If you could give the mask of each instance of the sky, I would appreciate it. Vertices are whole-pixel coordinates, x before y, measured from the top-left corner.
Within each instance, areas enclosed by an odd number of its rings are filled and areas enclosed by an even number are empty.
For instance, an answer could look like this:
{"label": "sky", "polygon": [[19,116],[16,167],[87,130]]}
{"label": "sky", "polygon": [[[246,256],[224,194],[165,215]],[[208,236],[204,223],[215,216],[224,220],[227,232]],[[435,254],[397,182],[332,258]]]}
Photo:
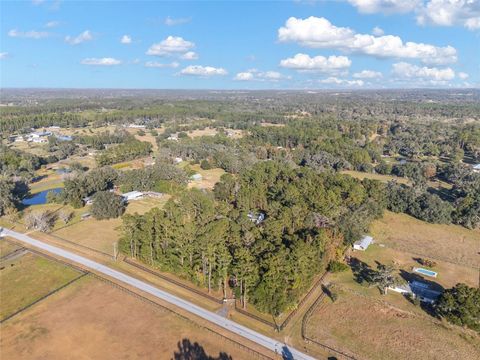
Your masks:
{"label": "sky", "polygon": [[480,88],[480,0],[431,0],[243,1],[61,1],[57,0],[5,1],[0,2],[0,88],[144,88],[167,89],[358,89],[381,88]]}

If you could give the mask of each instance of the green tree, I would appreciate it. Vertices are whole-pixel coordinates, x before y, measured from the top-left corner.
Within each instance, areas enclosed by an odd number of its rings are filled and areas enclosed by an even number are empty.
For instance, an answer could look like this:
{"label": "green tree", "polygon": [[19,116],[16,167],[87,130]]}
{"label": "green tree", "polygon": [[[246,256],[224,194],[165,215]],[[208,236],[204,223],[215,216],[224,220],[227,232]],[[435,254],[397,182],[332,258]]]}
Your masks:
{"label": "green tree", "polygon": [[122,197],[111,192],[107,191],[101,191],[96,193],[91,210],[92,215],[97,219],[101,220],[106,219],[115,218],[121,216],[125,210],[125,202]]}

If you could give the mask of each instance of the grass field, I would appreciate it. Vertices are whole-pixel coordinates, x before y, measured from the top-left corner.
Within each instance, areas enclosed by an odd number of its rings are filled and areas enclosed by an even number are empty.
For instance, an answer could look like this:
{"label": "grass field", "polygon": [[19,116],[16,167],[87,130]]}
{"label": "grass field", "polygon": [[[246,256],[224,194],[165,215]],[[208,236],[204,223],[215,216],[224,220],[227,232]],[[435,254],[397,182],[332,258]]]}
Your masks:
{"label": "grass field", "polygon": [[470,230],[457,225],[448,225],[430,224],[416,219],[410,216],[403,214],[398,214],[386,211],[382,219],[375,221],[371,228],[371,233],[377,242],[410,253],[415,253],[428,258],[434,258],[452,262],[462,265],[477,267],[480,265],[480,257],[478,253],[480,248],[480,230]]}
{"label": "grass field", "polygon": [[61,264],[27,252],[26,254],[16,258],[1,263],[0,280],[1,297],[0,318],[3,318],[28,305],[50,292],[78,276],[79,272]]}
{"label": "grass field", "polygon": [[[94,249],[109,254],[113,254],[113,243],[117,241],[120,235],[120,228],[122,224],[121,218],[105,220],[97,220],[93,218],[81,221],[80,215],[88,211],[89,206],[75,211],[75,216],[71,221],[69,226],[64,227],[64,224],[59,221],[56,226],[57,230],[53,234],[62,238]],[[132,214],[137,213],[142,214],[155,207],[162,208],[171,196],[165,195],[160,198],[146,198],[129,202],[126,210],[126,214]]]}
{"label": "grass field", "polygon": [[478,335],[441,323],[437,323],[393,308],[374,300],[350,293],[342,292],[335,304],[328,300],[314,312],[307,325],[307,335],[315,340],[354,355],[359,359],[453,359],[478,359],[480,355],[480,339]]}
{"label": "grass field", "polygon": [[197,181],[191,181],[188,186],[190,187],[194,187],[202,189],[212,189],[216,183],[220,181],[220,177],[226,172],[222,169],[218,168],[207,170],[200,169],[200,165],[196,164],[190,166],[192,170],[202,175],[202,179]]}
{"label": "grass field", "polygon": [[[414,259],[419,257],[406,252],[391,248],[383,247],[373,244],[365,252],[361,251],[355,252],[351,255],[366,263],[374,269],[376,268],[375,262],[377,261],[383,264],[393,264],[396,269],[412,273],[412,267],[423,267]],[[452,287],[460,282],[465,283],[471,286],[477,286],[479,273],[477,269],[447,262],[440,261],[436,261],[437,265],[431,269],[438,273],[437,278],[424,277],[425,279],[434,281],[446,288]]]}
{"label": "grass field", "polygon": [[7,255],[20,248],[20,246],[18,246],[15,244],[10,242],[3,239],[0,239],[0,257],[6,256]]}
{"label": "grass field", "polygon": [[[218,337],[171,313],[160,309],[107,284],[93,278],[87,277],[78,281],[2,325],[2,335],[1,339],[2,357],[6,359],[147,359],[208,359],[202,353],[218,359],[221,351],[237,359],[252,359],[251,355]],[[184,345],[179,347],[179,342],[185,339]]]}

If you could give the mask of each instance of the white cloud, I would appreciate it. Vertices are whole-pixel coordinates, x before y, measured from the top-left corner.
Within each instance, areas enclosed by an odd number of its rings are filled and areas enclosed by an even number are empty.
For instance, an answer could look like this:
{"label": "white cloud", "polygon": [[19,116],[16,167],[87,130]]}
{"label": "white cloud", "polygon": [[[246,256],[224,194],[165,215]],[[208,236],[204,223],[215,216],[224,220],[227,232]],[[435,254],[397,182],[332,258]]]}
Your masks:
{"label": "white cloud", "polygon": [[450,68],[439,68],[419,67],[419,66],[403,62],[393,64],[392,71],[394,75],[401,79],[426,80],[440,83],[452,80],[455,78],[455,72]]}
{"label": "white cloud", "polygon": [[66,42],[72,45],[76,45],[80,44],[84,42],[93,40],[93,36],[90,30],[86,30],[83,32],[75,37],[69,35],[65,37],[65,42]]}
{"label": "white cloud", "polygon": [[363,79],[371,79],[380,78],[383,76],[382,73],[370,70],[363,70],[363,71],[355,73],[353,75],[354,78]]}
{"label": "white cloud", "polygon": [[289,58],[281,60],[280,65],[281,67],[293,69],[303,71],[316,71],[329,73],[330,72],[335,72],[344,71],[348,69],[351,65],[351,61],[348,57],[344,56],[329,56],[328,58],[323,56],[319,56],[311,57],[307,54],[297,53],[293,58]]}
{"label": "white cloud", "polygon": [[151,61],[145,63],[145,67],[156,68],[177,68],[180,64],[177,62],[166,63],[162,63]]}
{"label": "white cloud", "polygon": [[8,32],[8,36],[12,37],[25,38],[39,39],[48,37],[50,34],[47,32],[43,31],[39,31],[33,30],[24,32],[16,30],[17,29],[13,29]]}
{"label": "white cloud", "polygon": [[105,58],[88,58],[81,60],[81,64],[85,65],[106,66],[112,66],[119,65],[123,62],[114,58],[107,57]]}
{"label": "white cloud", "polygon": [[463,80],[465,80],[470,76],[467,73],[463,72],[459,72],[458,75],[459,78]]}
{"label": "white cloud", "polygon": [[125,44],[131,44],[132,41],[131,36],[127,35],[123,35],[120,40],[120,43]]}
{"label": "white cloud", "polygon": [[384,30],[381,28],[377,26],[372,29],[372,34],[376,36],[380,36],[384,35]]}
{"label": "white cloud", "polygon": [[167,56],[184,54],[188,52],[195,47],[194,43],[183,39],[182,37],[169,36],[163,40],[159,43],[154,44],[150,46],[146,53],[148,55],[163,56]]}
{"label": "white cloud", "polygon": [[352,86],[363,86],[365,81],[361,80],[353,80],[341,79],[334,77],[330,77],[319,81],[320,83],[325,84],[343,85]]}
{"label": "white cloud", "polygon": [[303,46],[313,48],[328,48],[374,56],[381,58],[399,58],[418,59],[425,63],[441,64],[454,62],[458,59],[456,49],[450,46],[442,47],[437,47],[429,44],[410,42],[403,42],[400,37],[391,35],[377,36],[366,34],[358,34],[350,28],[342,27],[338,27],[330,23],[327,19],[314,17],[313,16],[305,19],[300,19],[292,17],[287,20],[284,27],[281,27],[278,31],[278,38],[280,42],[295,42]]}
{"label": "white cloud", "polygon": [[8,57],[8,53],[6,52],[0,52],[0,60],[6,59]]}
{"label": "white cloud", "polygon": [[181,59],[186,60],[197,60],[199,58],[198,54],[192,51],[189,51],[180,56]]}
{"label": "white cloud", "polygon": [[269,81],[276,82],[280,80],[292,78],[284,75],[279,72],[275,71],[268,71],[262,72],[256,69],[250,69],[243,72],[237,73],[233,80],[240,81]]}
{"label": "white cloud", "polygon": [[191,20],[191,18],[173,18],[169,16],[164,20],[165,25],[170,26],[180,25],[182,24],[189,23]]}
{"label": "white cloud", "polygon": [[441,26],[446,26],[461,25],[471,30],[480,29],[480,1],[476,0],[430,0],[418,10],[417,20],[421,25],[430,24]]}
{"label": "white cloud", "polygon": [[219,75],[223,76],[228,74],[228,73],[225,69],[221,68],[217,68],[209,66],[193,65],[191,65],[181,70],[180,73],[182,75],[188,75],[204,77],[208,77],[212,76]]}
{"label": "white cloud", "polygon": [[421,0],[347,0],[351,5],[357,8],[360,13],[372,14],[380,12],[386,14],[400,13],[404,13],[409,12],[415,9]]}
{"label": "white cloud", "polygon": [[255,80],[255,77],[253,73],[251,72],[240,72],[239,74],[238,72],[234,78],[234,80],[241,81],[250,81]]}
{"label": "white cloud", "polygon": [[58,21],[51,21],[47,22],[44,26],[44,27],[49,28],[53,28],[58,27],[61,23]]}

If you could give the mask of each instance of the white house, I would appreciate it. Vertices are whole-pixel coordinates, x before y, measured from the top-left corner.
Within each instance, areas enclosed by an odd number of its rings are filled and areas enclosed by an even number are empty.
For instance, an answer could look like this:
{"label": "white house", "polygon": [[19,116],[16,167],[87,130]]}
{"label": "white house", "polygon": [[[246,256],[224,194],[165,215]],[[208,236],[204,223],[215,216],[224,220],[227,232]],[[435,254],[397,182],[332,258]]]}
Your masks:
{"label": "white house", "polygon": [[178,135],[176,134],[172,134],[166,139],[169,140],[178,141]]}
{"label": "white house", "polygon": [[477,173],[480,173],[480,163],[473,166],[473,171]]}
{"label": "white house", "polygon": [[373,241],[373,238],[370,236],[364,236],[363,238],[355,242],[353,245],[354,250],[358,250],[365,251]]}
{"label": "white house", "polygon": [[127,201],[135,200],[140,199],[143,197],[143,193],[138,191],[133,191],[129,192],[122,194],[122,197]]}

